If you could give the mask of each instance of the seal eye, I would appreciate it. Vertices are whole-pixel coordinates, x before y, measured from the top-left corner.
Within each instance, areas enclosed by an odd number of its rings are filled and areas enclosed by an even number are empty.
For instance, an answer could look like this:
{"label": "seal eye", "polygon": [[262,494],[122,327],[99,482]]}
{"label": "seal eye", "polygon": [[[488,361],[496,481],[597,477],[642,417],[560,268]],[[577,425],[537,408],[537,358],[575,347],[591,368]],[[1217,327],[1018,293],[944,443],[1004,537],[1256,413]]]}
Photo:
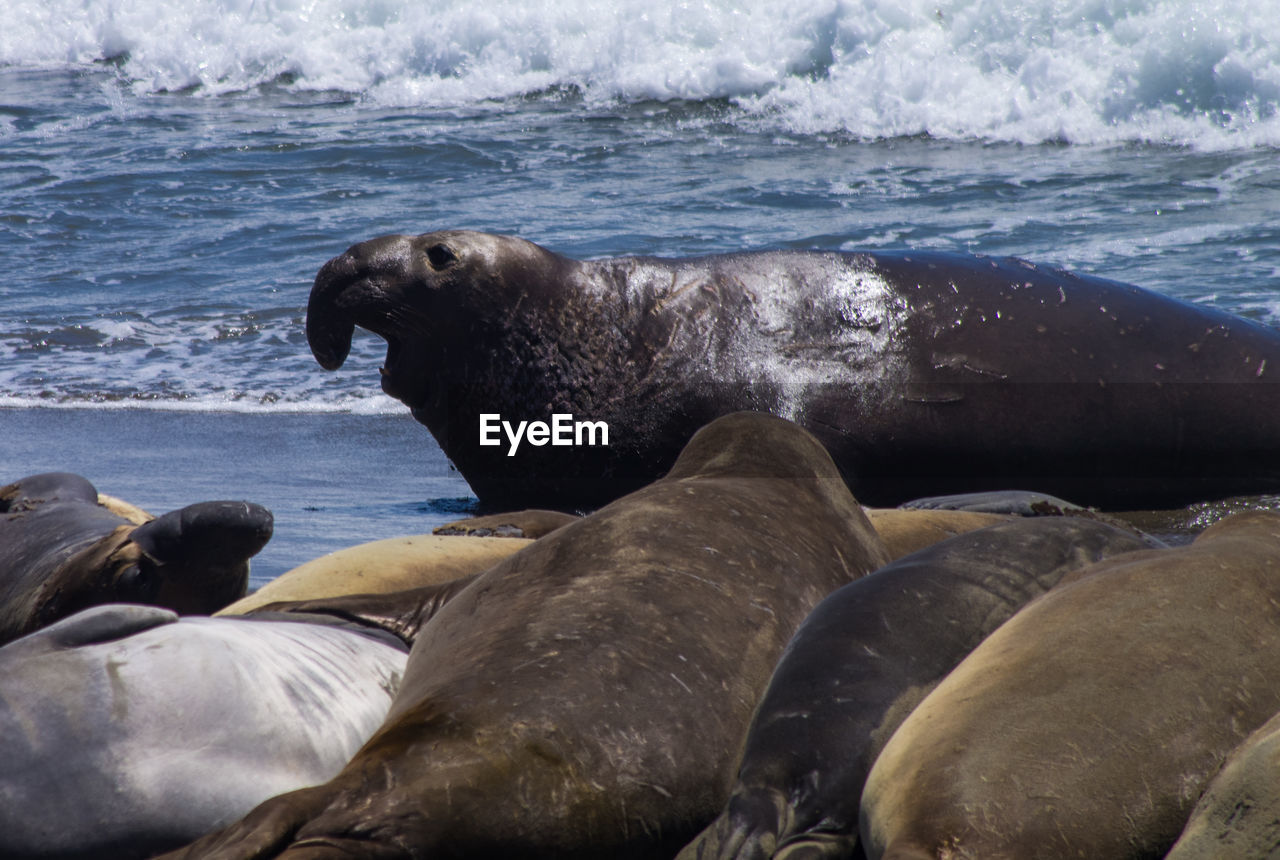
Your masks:
{"label": "seal eye", "polygon": [[117,584],[118,588],[129,593],[135,600],[148,598],[154,590],[154,582],[150,571],[142,564],[131,564],[118,573]]}
{"label": "seal eye", "polygon": [[429,262],[433,268],[440,269],[445,267],[457,261],[457,258],[450,248],[442,244],[436,244],[427,249],[426,254]]}

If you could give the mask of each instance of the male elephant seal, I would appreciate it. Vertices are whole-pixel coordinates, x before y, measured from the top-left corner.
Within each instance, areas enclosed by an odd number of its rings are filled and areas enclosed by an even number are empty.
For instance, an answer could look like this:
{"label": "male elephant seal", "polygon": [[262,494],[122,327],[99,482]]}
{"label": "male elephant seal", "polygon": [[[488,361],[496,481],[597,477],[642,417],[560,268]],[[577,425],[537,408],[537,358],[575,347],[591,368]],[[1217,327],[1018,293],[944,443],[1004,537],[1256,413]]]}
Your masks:
{"label": "male elephant seal", "polygon": [[0,648],[0,856],[7,858],[144,858],[181,845],[239,818],[269,796],[327,780],[338,772],[383,720],[402,674],[409,651],[398,636],[376,636],[376,625],[346,625],[177,616],[163,608],[115,604],[91,608]]}
{"label": "male elephant seal", "polygon": [[82,477],[62,472],[30,476],[0,489],[0,644],[90,606],[118,601],[163,606],[185,614],[209,614],[244,595],[248,584],[248,559],[264,546],[272,534],[272,516],[266,508],[245,502],[218,501],[194,504],[140,524],[100,504],[94,485]]}
{"label": "male elephant seal", "polygon": [[947,857],[961,858],[1162,857],[1177,838],[1195,802],[1229,753],[1280,708],[1280,515],[1260,512],[1238,515],[1209,527],[1190,546],[1137,553],[1101,562],[1070,577],[998,628],[926,697],[897,730],[876,761],[864,788],[860,827],[868,857],[901,860]]}
{"label": "male elephant seal", "polygon": [[1086,520],[1052,518],[1012,521],[964,534],[907,556],[833,592],[815,608],[794,635],[776,669],[747,734],[732,795],[720,817],[680,854],[680,860],[779,857],[855,857],[861,788],[880,748],[920,699],[986,637],[1026,603],[1054,586],[1064,574],[1117,554],[1150,548],[1137,533]]}
{"label": "male elephant seal", "polygon": [[716,421],[695,435],[665,478],[546,536],[482,574],[440,610],[415,641],[402,687],[383,726],[334,781],[267,801],[237,826],[199,841],[181,857],[408,857],[668,858],[714,816],[725,801],[737,746],[781,649],[807,612],[828,592],[882,564],[885,551],[830,460],[812,436],[791,423],[760,414],[735,414]]}
{"label": "male elephant seal", "polygon": [[924,495],[1029,486],[1105,509],[1176,506],[1187,501],[1277,489],[1280,480],[1280,331],[1130,286],[1013,260],[938,253],[755,252],[686,259],[628,258],[576,261],[516,238],[461,231],[380,237],[354,246],[319,269],[305,323],[313,355],[328,370],[344,363],[356,324],[388,341],[382,388],[411,408],[488,508],[592,508],[662,475],[694,428],[725,412],[749,408],[793,419],[812,431],[827,448],[862,502],[886,507]]}

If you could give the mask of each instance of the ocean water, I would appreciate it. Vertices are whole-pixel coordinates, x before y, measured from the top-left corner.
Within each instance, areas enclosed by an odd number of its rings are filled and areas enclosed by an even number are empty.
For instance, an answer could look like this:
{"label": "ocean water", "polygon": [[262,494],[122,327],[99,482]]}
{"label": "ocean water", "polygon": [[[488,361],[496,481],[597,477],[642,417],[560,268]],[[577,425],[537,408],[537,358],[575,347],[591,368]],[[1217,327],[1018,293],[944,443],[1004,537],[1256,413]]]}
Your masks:
{"label": "ocean water", "polygon": [[3,480],[55,467],[80,470],[106,490],[161,510],[222,495],[261,501],[277,511],[277,534],[258,562],[259,579],[349,542],[426,530],[467,510],[469,490],[423,430],[377,387],[382,341],[362,335],[342,371],[326,373],[309,357],[302,326],[309,285],[321,263],[353,243],[379,234],[459,227],[515,234],[573,256],[698,254],[752,248],[925,248],[1015,255],[1114,278],[1274,324],[1280,323],[1280,18],[1272,4],[1231,0],[995,0],[619,3],[408,0],[192,0],[176,7],[151,0],[5,0],[0,42],[0,452]]}

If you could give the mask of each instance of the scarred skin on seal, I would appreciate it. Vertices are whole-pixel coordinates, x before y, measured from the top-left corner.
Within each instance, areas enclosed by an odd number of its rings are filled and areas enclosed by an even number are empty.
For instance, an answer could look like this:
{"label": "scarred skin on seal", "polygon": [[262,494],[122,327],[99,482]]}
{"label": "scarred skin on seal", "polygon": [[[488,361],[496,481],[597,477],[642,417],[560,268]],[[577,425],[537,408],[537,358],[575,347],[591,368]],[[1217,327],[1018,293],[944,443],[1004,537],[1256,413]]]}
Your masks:
{"label": "scarred skin on seal", "polygon": [[[199,841],[177,857],[447,857],[628,858],[669,857],[715,815],[727,798],[735,751],[782,647],[802,618],[826,593],[884,563],[884,549],[824,451],[811,436],[791,423],[755,413],[723,417],[695,435],[667,477],[533,543],[484,573],[441,608],[415,641],[403,685],[382,728],[330,784],[269,800],[239,824]],[[777,511],[788,511],[786,529],[777,529]]]}
{"label": "scarred skin on seal", "polygon": [[[691,431],[717,415],[743,408],[770,412],[798,421],[820,438],[863,503],[888,506],[919,496],[1025,486],[1102,508],[1173,507],[1189,501],[1280,487],[1280,334],[1264,326],[1122,284],[1013,260],[935,253],[758,252],[683,259],[629,258],[577,261],[516,238],[462,231],[372,238],[328,262],[317,275],[308,307],[307,335],[316,360],[331,370],[344,363],[357,324],[388,340],[382,385],[428,427],[484,504],[493,509],[593,507],[662,475]],[[549,421],[557,413],[609,424],[609,446],[539,447],[480,446],[479,416],[487,412],[511,421]]]}
{"label": "scarred skin on seal", "polygon": [[83,477],[67,473],[49,473],[28,477],[0,489],[0,644],[91,606],[119,601],[163,606],[184,614],[208,614],[246,594],[249,561],[272,537],[272,514],[260,505],[235,501],[197,503],[139,524],[100,504],[98,491]]}
{"label": "scarred skin on seal", "polygon": [[858,812],[863,783],[880,749],[923,696],[988,635],[1026,603],[1051,588],[1066,574],[1110,556],[1149,548],[1150,544],[1135,532],[1092,521],[1058,518],[1018,519],[963,534],[907,556],[833,592],[819,604],[795,633],[776,669],[747,734],[732,797],[719,818],[679,855],[679,860],[752,860],[777,856],[846,858],[858,855]]}
{"label": "scarred skin on seal", "polygon": [[1163,857],[1178,836],[1195,802],[1231,751],[1280,710],[1280,687],[1275,683],[1280,644],[1280,514],[1253,511],[1211,525],[1189,546],[1136,553],[1106,560],[1073,574],[1000,627],[951,672],[903,722],[877,759],[864,787],[860,831],[869,859],[920,860],[927,858]]}

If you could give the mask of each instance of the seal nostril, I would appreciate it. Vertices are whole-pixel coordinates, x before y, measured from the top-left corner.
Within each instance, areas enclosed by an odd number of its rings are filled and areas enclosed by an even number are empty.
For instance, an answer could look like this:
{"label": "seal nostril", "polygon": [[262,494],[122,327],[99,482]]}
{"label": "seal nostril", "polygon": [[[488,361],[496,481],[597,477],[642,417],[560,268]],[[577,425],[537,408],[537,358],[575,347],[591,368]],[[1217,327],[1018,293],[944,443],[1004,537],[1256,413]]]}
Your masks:
{"label": "seal nostril", "polygon": [[429,262],[432,267],[438,269],[445,268],[458,260],[453,251],[445,245],[441,244],[436,244],[427,249],[426,254]]}

